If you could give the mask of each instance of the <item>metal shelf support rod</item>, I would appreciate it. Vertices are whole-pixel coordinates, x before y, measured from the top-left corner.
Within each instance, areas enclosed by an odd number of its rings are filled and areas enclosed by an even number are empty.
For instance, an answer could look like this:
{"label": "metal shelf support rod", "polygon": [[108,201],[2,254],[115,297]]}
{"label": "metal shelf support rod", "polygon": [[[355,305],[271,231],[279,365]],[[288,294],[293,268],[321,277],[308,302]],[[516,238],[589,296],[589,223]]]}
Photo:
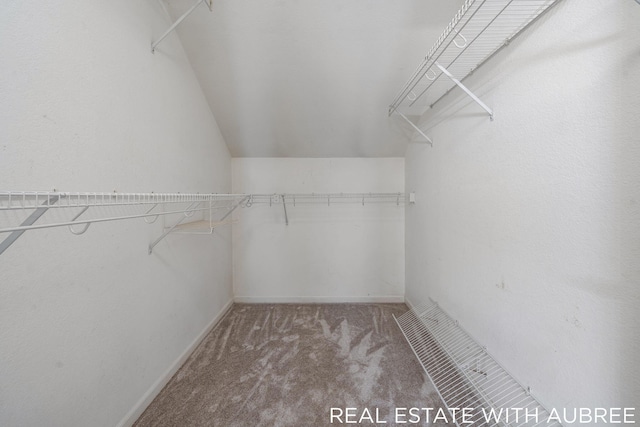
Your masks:
{"label": "metal shelf support rod", "polygon": [[[85,222],[83,229],[79,231],[75,231],[71,225],[69,227],[70,232],[75,235],[80,235],[85,233],[91,224],[90,222],[86,223]],[[71,221],[73,222],[77,220],[83,213],[89,209],[89,206],[85,206]]]}
{"label": "metal shelf support rod", "polygon": [[187,17],[202,3],[206,0],[199,0],[173,24],[169,28],[158,40],[152,43],[151,50],[152,53],[155,53],[155,50],[159,43],[161,42]]}
{"label": "metal shelf support rod", "polygon": [[219,221],[221,222],[223,221],[234,211],[243,203],[250,198],[250,196],[246,196],[233,206]]}
{"label": "metal shelf support rod", "polygon": [[489,113],[490,118],[493,122],[494,116],[492,109],[483,102],[470,90],[462,83],[457,79],[444,67],[439,63],[435,61],[435,64],[442,72],[444,74],[450,79],[459,87],[470,97],[488,113]]}
{"label": "metal shelf support rod", "polygon": [[403,114],[396,110],[395,112],[398,114],[408,123],[421,135],[426,139],[429,144],[433,147],[433,141],[420,129]]}
{"label": "metal shelf support rod", "polygon": [[[0,255],[9,247],[28,229],[33,226],[33,225],[40,217],[46,213],[49,208],[47,207],[37,207],[21,225],[22,229],[12,230],[11,234],[3,240],[0,244]],[[57,196],[49,197],[43,203],[43,205],[48,205],[55,204],[59,199],[58,195]]]}
{"label": "metal shelf support rod", "polygon": [[[148,254],[151,255],[155,246],[165,237],[169,234],[188,217],[192,216],[195,211],[208,209],[211,215],[212,207],[210,202],[209,208],[201,209],[197,209],[201,202],[193,202],[183,213],[184,215],[177,221],[152,243],[149,246],[148,250]],[[227,218],[230,214],[246,200],[251,196],[246,196],[232,207],[220,220],[220,222]]]}
{"label": "metal shelf support rod", "polygon": [[160,236],[153,242],[149,246],[148,250],[148,254],[151,255],[153,251],[153,249],[157,244],[180,224],[186,219],[192,216],[195,212],[197,208],[202,202],[195,202],[190,204],[188,208],[184,211],[182,216],[168,229],[163,232],[161,236]]}
{"label": "metal shelf support rod", "polygon": [[282,197],[284,212],[285,218],[285,222],[288,227],[288,225],[289,224],[287,212],[286,205],[285,195],[283,193]]}

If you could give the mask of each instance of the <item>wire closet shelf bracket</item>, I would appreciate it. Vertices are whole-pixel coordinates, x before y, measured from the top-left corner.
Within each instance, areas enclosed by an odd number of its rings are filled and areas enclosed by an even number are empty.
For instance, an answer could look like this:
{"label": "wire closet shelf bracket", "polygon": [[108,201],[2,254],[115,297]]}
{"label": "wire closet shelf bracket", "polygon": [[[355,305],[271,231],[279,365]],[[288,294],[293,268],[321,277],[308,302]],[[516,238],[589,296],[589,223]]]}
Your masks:
{"label": "wire closet shelf bracket", "polygon": [[195,11],[198,6],[202,3],[205,3],[208,7],[210,11],[213,11],[213,0],[197,0],[194,4],[169,27],[156,41],[152,42],[151,47],[151,53],[155,53],[157,47],[170,33],[176,29],[179,24]]}
{"label": "wire closet shelf bracket", "polygon": [[[431,301],[424,306],[412,309],[395,319],[406,340],[452,416],[453,420],[458,427],[464,426],[485,427],[493,426],[526,427],[562,427],[561,423],[532,395],[531,390],[520,383],[480,345],[454,320],[441,309],[436,302]],[[464,407],[470,410],[465,416]]]}
{"label": "wire closet shelf bracket", "polygon": [[493,109],[486,104],[464,84],[463,80],[509,43],[526,28],[539,18],[560,0],[466,0],[409,79],[399,91],[389,107],[387,115],[398,114],[431,143],[430,139],[406,117],[407,115],[420,116],[457,86],[462,90],[488,114],[492,121],[494,116]]}

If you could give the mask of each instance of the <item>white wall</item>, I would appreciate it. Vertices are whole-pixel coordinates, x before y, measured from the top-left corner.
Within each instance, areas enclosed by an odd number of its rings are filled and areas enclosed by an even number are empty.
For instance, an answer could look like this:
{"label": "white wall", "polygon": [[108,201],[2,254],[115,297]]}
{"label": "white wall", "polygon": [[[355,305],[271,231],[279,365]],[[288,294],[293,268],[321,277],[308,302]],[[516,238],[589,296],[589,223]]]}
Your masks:
{"label": "white wall", "polygon": [[[125,192],[230,192],[230,156],[192,70],[175,35],[165,39],[155,55],[150,54],[150,41],[169,27],[170,21],[156,0],[23,2],[10,0],[0,3],[0,190],[114,191]],[[64,228],[27,232],[0,257],[0,426],[112,426],[125,418],[145,394],[156,390],[168,369],[231,300],[230,230],[216,236],[168,236],[149,257],[146,246],[162,232],[161,221],[149,226],[140,219],[92,225],[84,236],[75,237]],[[2,215],[0,221],[5,227],[11,216]]]}
{"label": "white wall", "polygon": [[451,314],[550,407],[635,407],[640,400],[640,380],[638,331],[640,294],[640,150],[638,114],[640,110],[640,5],[633,1],[564,0],[529,31],[466,81],[496,113],[495,122],[490,122],[479,107],[455,92],[423,118],[422,127],[434,139],[434,147],[412,143],[406,154],[406,191],[416,191],[417,204],[406,209],[407,299],[416,304],[430,296]]}
{"label": "white wall", "polygon": [[[350,204],[338,205],[287,206],[289,225],[285,225],[283,205],[257,205],[236,211],[238,222],[233,224],[233,248],[234,292],[236,300],[256,302],[295,302],[400,301],[404,300],[404,209],[395,205]],[[234,193],[307,193],[400,192],[404,185],[404,158],[363,159],[355,158],[327,159],[273,158],[234,158],[232,162],[233,187]]]}
{"label": "white wall", "polygon": [[[416,62],[432,39],[437,37],[459,7],[463,0],[348,0],[274,0],[217,1],[214,13],[196,13],[177,29],[234,157],[402,157],[408,142],[396,120],[387,120],[387,107],[406,78],[413,72]],[[170,0],[169,8],[177,17],[192,4],[192,0]]]}

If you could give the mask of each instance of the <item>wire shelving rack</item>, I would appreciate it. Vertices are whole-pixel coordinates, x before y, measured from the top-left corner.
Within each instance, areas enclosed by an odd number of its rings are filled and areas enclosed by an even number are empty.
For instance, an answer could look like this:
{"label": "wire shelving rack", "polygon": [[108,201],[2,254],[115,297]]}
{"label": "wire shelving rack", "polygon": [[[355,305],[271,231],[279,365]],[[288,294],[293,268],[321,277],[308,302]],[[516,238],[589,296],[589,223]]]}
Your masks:
{"label": "wire shelving rack", "polygon": [[84,234],[92,223],[137,219],[142,219],[150,225],[160,217],[166,218],[164,231],[149,247],[149,255],[158,243],[170,233],[210,234],[218,227],[231,224],[230,215],[238,208],[248,208],[255,204],[283,205],[285,217],[288,226],[287,204],[294,207],[298,205],[356,203],[366,204],[375,203],[392,203],[398,206],[405,204],[404,193],[353,193],[267,194],[228,194],[218,193],[210,194],[188,193],[115,193],[36,191],[2,191],[0,195],[0,238],[7,232],[8,236],[0,240],[0,255],[26,231],[68,226],[70,232],[76,235]]}
{"label": "wire shelving rack", "polygon": [[[408,121],[405,115],[421,115],[455,87],[459,87],[486,111],[493,120],[493,110],[483,102],[462,83],[464,79],[509,43],[527,27],[561,0],[466,0],[409,79],[400,90],[390,105],[388,111],[389,116],[396,113]],[[423,132],[417,129],[427,140],[431,142]]]}
{"label": "wire shelving rack", "polygon": [[414,308],[395,319],[398,325],[427,375],[435,386],[441,398],[449,410],[465,408],[473,409],[465,415],[462,411],[450,411],[457,426],[513,426],[532,427],[536,426],[561,427],[560,422],[532,395],[531,390],[520,383],[455,321],[431,300],[424,307]]}
{"label": "wire shelving rack", "polygon": [[314,204],[325,204],[329,206],[333,204],[348,204],[359,203],[363,205],[368,204],[374,204],[389,203],[399,205],[405,203],[405,193],[397,192],[399,193],[299,193],[253,194],[249,196],[248,203],[266,203],[270,204],[285,203],[292,206]]}

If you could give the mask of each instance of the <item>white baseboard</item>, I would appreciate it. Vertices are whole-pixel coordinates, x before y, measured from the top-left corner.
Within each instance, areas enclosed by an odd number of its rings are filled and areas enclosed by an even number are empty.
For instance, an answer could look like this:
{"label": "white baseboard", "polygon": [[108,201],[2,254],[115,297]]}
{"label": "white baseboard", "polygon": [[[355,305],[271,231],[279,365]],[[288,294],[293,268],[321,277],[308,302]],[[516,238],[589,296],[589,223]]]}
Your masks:
{"label": "white baseboard", "polygon": [[288,297],[265,297],[243,296],[235,296],[234,301],[237,303],[248,303],[252,304],[267,303],[269,304],[282,303],[315,304],[324,303],[401,303],[405,302],[404,296],[367,296],[349,297],[327,296],[315,296],[311,297],[307,296]]}
{"label": "white baseboard", "polygon": [[175,361],[171,365],[167,370],[149,389],[129,412],[116,426],[119,427],[131,427],[152,401],[160,392],[200,343],[216,325],[226,314],[233,304],[234,300],[229,300],[218,314],[214,318]]}
{"label": "white baseboard", "polygon": [[405,297],[404,300],[405,303],[409,308],[411,310],[415,309],[416,307],[408,297]]}

